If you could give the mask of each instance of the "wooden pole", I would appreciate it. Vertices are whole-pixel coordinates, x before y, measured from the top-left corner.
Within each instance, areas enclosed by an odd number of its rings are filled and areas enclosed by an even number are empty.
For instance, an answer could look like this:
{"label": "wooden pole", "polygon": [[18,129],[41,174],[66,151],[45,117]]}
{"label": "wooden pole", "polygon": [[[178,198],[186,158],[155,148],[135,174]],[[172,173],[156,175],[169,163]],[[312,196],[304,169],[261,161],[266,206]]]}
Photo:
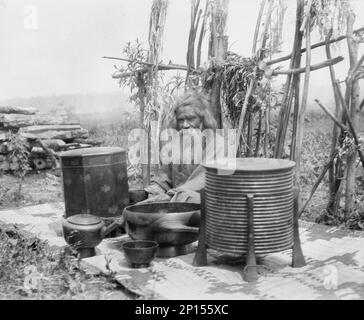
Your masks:
{"label": "wooden pole", "polygon": [[186,86],[187,85],[189,80],[190,70],[194,69],[195,67],[194,56],[194,48],[196,35],[200,17],[202,13],[199,9],[200,0],[192,0],[191,3],[191,16],[190,27],[188,43],[187,50],[186,58],[187,68],[187,72],[185,82]]}
{"label": "wooden pole", "polygon": [[244,104],[243,104],[239,120],[238,128],[237,132],[237,136],[236,151],[235,153],[238,157],[238,153],[240,142],[241,137],[243,129],[243,125],[246,112],[248,104],[250,97],[251,96],[254,89],[254,80],[251,79],[250,82],[249,86],[245,95]]}
{"label": "wooden pole", "polygon": [[363,64],[364,60],[364,55],[362,55],[362,56],[357,63],[349,73],[347,81],[354,81],[355,79],[356,74],[359,69],[359,67]]}
{"label": "wooden pole", "polygon": [[[280,158],[283,156],[284,146],[291,108],[294,92],[294,88],[296,87],[299,75],[298,76],[298,71],[296,76],[291,76],[296,72],[289,72],[288,75],[286,85],[286,90],[279,116],[279,124],[277,134],[275,149],[275,158]],[[302,44],[303,33],[300,30],[302,20],[302,16],[304,7],[304,0],[297,0],[296,19],[295,37],[291,60],[290,69],[292,70],[299,68],[301,60],[301,56],[300,52]],[[305,68],[302,69],[305,71]]]}
{"label": "wooden pole", "polygon": [[[350,11],[347,17],[347,41],[349,52],[350,67],[349,76],[346,82],[347,87],[345,100],[346,104],[349,108],[349,116],[346,117],[349,123],[350,116],[353,121],[355,121],[356,110],[359,103],[358,99],[359,97],[359,90],[358,81],[353,81],[350,76],[354,71],[358,61],[358,43],[354,40],[353,33],[353,27],[355,20],[355,15],[353,11]],[[347,164],[345,204],[345,220],[347,220],[352,213],[354,205],[355,181],[355,171],[356,153],[347,155]],[[354,127],[354,124],[351,125]]]}
{"label": "wooden pole", "polygon": [[208,14],[209,0],[206,0],[205,8],[203,18],[202,24],[199,37],[197,49],[196,67],[199,68],[201,63],[201,58],[202,42],[205,35],[205,27],[207,19]]}
{"label": "wooden pole", "polygon": [[[294,110],[293,114],[292,133],[291,142],[290,159],[295,162],[297,138],[298,120],[299,116],[300,100],[299,102],[300,96],[300,78],[299,76],[297,80],[295,83],[295,87],[293,88],[294,92]],[[296,186],[296,182],[295,180],[295,184]]]}
{"label": "wooden pole", "polygon": [[260,61],[264,59],[264,52],[266,47],[266,43],[268,39],[268,32],[270,24],[274,1],[272,0],[267,0],[269,1],[269,5],[268,10],[266,15],[266,19],[265,24],[263,35],[260,52],[259,57]]}
{"label": "wooden pole", "polygon": [[309,86],[310,74],[311,56],[310,43],[310,21],[311,21],[309,16],[310,10],[308,10],[308,16],[306,22],[306,47],[310,49],[308,49],[306,55],[306,68],[305,77],[301,107],[298,114],[297,125],[297,131],[295,147],[295,152],[294,161],[296,162],[295,179],[295,185],[299,186],[300,179],[301,165],[301,160],[302,148],[304,125],[304,121],[307,103],[308,97]]}
{"label": "wooden pole", "polygon": [[258,157],[259,153],[260,144],[261,138],[262,127],[263,113],[261,109],[259,111],[259,118],[257,134],[256,139],[256,146],[254,154],[254,157]]}
{"label": "wooden pole", "polygon": [[[211,41],[213,45],[210,49],[210,53],[217,63],[222,63],[225,59],[226,54],[228,47],[228,36],[225,34],[227,18],[228,14],[229,0],[216,0],[215,3],[216,4],[215,9],[213,13],[212,20],[213,28],[210,28],[211,34]],[[212,88],[210,92],[210,96],[212,108],[212,112],[218,124],[218,128],[222,128],[222,114],[220,99],[220,88],[221,86],[220,79],[215,79],[212,85]]]}
{"label": "wooden pole", "polygon": [[144,128],[144,121],[145,101],[145,82],[143,76],[143,74],[139,73],[137,73],[137,79],[136,83],[137,83],[138,90],[139,108],[139,122],[140,128]]}
{"label": "wooden pole", "polygon": [[[171,63],[167,65],[163,64],[158,64],[159,71],[160,70],[180,70],[187,71],[187,66],[177,64],[173,64]],[[132,62],[147,66],[153,66],[153,63],[145,62],[144,61],[127,59],[128,58],[117,57],[103,56],[102,58],[106,59],[123,61],[128,62]]]}
{"label": "wooden pole", "polygon": [[262,17],[264,10],[265,5],[267,0],[262,0],[261,3],[259,12],[256,24],[254,36],[253,41],[252,55],[254,55],[256,54],[256,50],[259,33]]}
{"label": "wooden pole", "polygon": [[331,113],[328,109],[324,107],[318,99],[315,99],[315,101],[326,114],[333,120],[336,125],[340,127],[343,131],[348,131],[346,127]]}
{"label": "wooden pole", "polygon": [[339,95],[340,101],[342,105],[344,113],[346,114],[346,118],[352,135],[355,143],[358,148],[358,153],[364,170],[364,157],[363,153],[359,147],[360,147],[360,142],[358,138],[354,124],[352,120],[352,116],[349,113],[349,111],[345,101],[342,94],[338,83],[336,81],[335,84]]}
{"label": "wooden pole", "polygon": [[259,276],[257,270],[257,266],[255,250],[254,229],[254,194],[247,194],[248,210],[248,249],[246,265],[243,271],[243,280],[248,282],[252,282],[257,280]]}
{"label": "wooden pole", "polygon": [[300,217],[306,208],[312,198],[318,187],[322,181],[326,173],[330,167],[330,165],[331,167],[336,156],[336,154],[333,154],[327,163],[325,164],[323,169],[317,180],[312,188],[308,198],[305,203],[302,207],[299,212],[298,217]]}
{"label": "wooden pole", "polygon": [[343,181],[339,181],[341,182],[338,186],[338,188],[335,196],[333,210],[333,214],[336,218],[340,205],[340,200],[342,197],[342,193],[344,186],[344,185]]}
{"label": "wooden pole", "polygon": [[[137,96],[138,94],[139,106],[139,124],[141,129],[147,130],[147,129],[144,123],[144,119],[146,104],[145,106],[146,100],[146,92],[145,81],[142,73],[137,73],[137,77],[136,82],[138,89]],[[145,187],[150,184],[150,176],[148,173],[148,165],[146,165],[142,163],[141,165],[142,169],[142,173],[143,187]],[[148,143],[148,141],[141,141],[141,143]],[[144,146],[142,146],[142,147],[144,151]],[[147,155],[149,157],[148,152]]]}
{"label": "wooden pole", "polygon": [[[328,60],[327,60],[323,62],[313,65],[310,67],[310,71],[315,71],[323,68],[326,67],[334,65],[344,60],[345,59],[341,56]],[[276,70],[272,71],[272,75],[275,76],[275,75],[294,74],[302,73],[306,72],[306,68],[295,68],[297,69],[292,68],[294,69],[284,70]]]}
{"label": "wooden pole", "polygon": [[[337,197],[336,196],[341,180],[338,179],[338,175],[341,170],[336,170],[341,164],[341,160],[338,160],[338,163],[334,166],[329,167],[329,200],[327,208],[328,212],[333,212],[334,216],[336,216],[336,212],[333,209],[337,206],[334,202]],[[335,87],[336,78],[335,71],[333,66],[329,66],[330,76],[334,95],[335,107],[335,117],[339,119],[340,113],[340,103],[337,91]],[[335,122],[333,125],[332,134],[331,149],[330,154],[334,153],[336,149],[338,138],[338,127]],[[326,54],[327,59],[332,59],[329,41],[332,35],[332,29],[331,29],[326,39],[326,44],[325,48]]]}
{"label": "wooden pole", "polygon": [[[304,32],[306,28],[307,31],[307,24],[310,23],[310,17],[311,13],[310,13],[312,5],[312,1],[314,0],[307,0],[307,5],[306,3],[304,18],[302,24],[299,31]],[[306,43],[306,48],[310,50],[311,50],[311,44],[307,45]]]}
{"label": "wooden pole", "polygon": [[252,149],[253,123],[253,115],[251,111],[248,111],[247,118],[247,136],[246,153],[246,157],[250,157],[251,155]]}
{"label": "wooden pole", "polygon": [[[331,44],[345,39],[349,36],[346,35],[345,35],[332,39],[328,42],[325,41],[319,42],[311,46],[311,50],[322,46],[326,45],[326,43]],[[291,58],[291,54],[269,61],[267,61],[267,65],[271,65],[279,63],[290,59]],[[354,34],[356,34],[364,31],[364,27],[358,29],[353,31]],[[301,54],[305,52],[306,52],[307,48],[304,48],[300,50],[300,52]]]}
{"label": "wooden pole", "polygon": [[200,200],[201,205],[200,218],[200,228],[199,233],[198,244],[192,265],[195,266],[205,266],[208,264],[207,261],[207,255],[206,234],[206,219],[205,198],[205,188],[200,191]]}
{"label": "wooden pole", "polygon": [[[345,59],[341,56],[334,58],[311,66],[311,71],[315,71],[325,67],[331,66],[337,64]],[[179,70],[188,71],[188,67],[186,66],[175,64],[163,65],[165,64],[160,64],[155,67],[160,71],[175,70]],[[305,72],[305,68],[292,68],[288,70],[273,70],[272,73],[273,76],[282,75],[291,75]],[[148,68],[145,68],[134,71],[136,72],[121,73],[117,73],[112,76],[115,80],[116,79],[124,78],[132,76],[137,72],[146,73],[148,72]],[[109,57],[104,58],[129,61],[132,61],[128,59]],[[134,61],[147,66],[151,66],[154,64],[149,63]],[[196,69],[191,68],[192,71]]]}
{"label": "wooden pole", "polygon": [[292,250],[292,267],[294,268],[298,268],[302,267],[306,265],[305,259],[302,250],[301,243],[299,233],[299,208],[300,196],[300,192],[298,187],[294,187],[293,190],[294,199],[293,218],[293,234],[294,242]]}
{"label": "wooden pole", "polygon": [[264,157],[268,158],[268,143],[270,132],[270,106],[268,106],[265,111],[265,122],[264,139]]}
{"label": "wooden pole", "polygon": [[292,77],[291,81],[290,86],[287,91],[288,96],[287,97],[285,104],[282,104],[283,113],[283,117],[281,119],[279,123],[279,131],[277,131],[279,137],[276,142],[276,148],[275,150],[276,158],[280,158],[283,156],[284,146],[287,128],[289,123],[289,119],[291,114],[291,108],[293,99],[295,92],[295,90],[294,90],[297,86],[297,82],[299,81],[296,77]]}

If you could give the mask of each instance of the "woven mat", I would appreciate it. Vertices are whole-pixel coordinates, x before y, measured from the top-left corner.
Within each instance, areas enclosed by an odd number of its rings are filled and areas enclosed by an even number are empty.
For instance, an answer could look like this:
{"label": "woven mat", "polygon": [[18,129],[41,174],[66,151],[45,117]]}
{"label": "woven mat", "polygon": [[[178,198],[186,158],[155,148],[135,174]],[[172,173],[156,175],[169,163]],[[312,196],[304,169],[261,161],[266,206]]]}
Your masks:
{"label": "woven mat", "polygon": [[[83,264],[86,268],[105,273],[113,272],[120,283],[130,291],[138,295],[143,299],[157,299],[194,300],[207,299],[216,300],[237,299],[241,300],[250,299],[364,299],[364,232],[352,232],[338,228],[332,228],[316,224],[301,222],[300,231],[303,251],[306,259],[307,265],[301,268],[291,268],[291,250],[260,257],[259,263],[265,266],[264,271],[256,282],[248,283],[242,280],[243,262],[223,255],[208,249],[208,267],[192,267],[194,253],[173,258],[163,259],[155,259],[149,268],[137,269],[131,269],[126,262],[121,247],[122,242],[127,240],[128,236],[106,239],[97,247],[97,255],[91,258],[83,259]],[[55,203],[23,208],[16,210],[6,210],[0,211],[0,220],[6,223],[16,223],[26,230],[32,232],[42,239],[57,247],[66,245],[61,233],[60,218],[64,211],[63,203]]]}

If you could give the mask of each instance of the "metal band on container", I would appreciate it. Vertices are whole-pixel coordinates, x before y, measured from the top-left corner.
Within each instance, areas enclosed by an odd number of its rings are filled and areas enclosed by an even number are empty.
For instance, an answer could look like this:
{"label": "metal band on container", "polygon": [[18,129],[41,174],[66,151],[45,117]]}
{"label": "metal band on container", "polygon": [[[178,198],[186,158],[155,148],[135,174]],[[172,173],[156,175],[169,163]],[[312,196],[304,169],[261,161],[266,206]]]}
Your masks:
{"label": "metal band on container", "polygon": [[81,157],[77,158],[63,158],[61,159],[63,168],[77,168],[96,167],[109,166],[121,164],[126,164],[126,159],[125,155],[119,155],[117,156],[95,156],[92,158]]}

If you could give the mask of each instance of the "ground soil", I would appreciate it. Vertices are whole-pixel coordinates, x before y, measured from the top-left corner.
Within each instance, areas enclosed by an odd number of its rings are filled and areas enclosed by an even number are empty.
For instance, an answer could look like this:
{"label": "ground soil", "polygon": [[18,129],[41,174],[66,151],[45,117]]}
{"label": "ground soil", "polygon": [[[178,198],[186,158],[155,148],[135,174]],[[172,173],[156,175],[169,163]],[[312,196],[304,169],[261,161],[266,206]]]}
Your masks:
{"label": "ground soil", "polygon": [[[11,209],[26,206],[54,202],[59,202],[63,201],[63,195],[61,183],[61,178],[56,170],[44,171],[32,172],[26,175],[24,181],[22,181],[18,178],[10,174],[2,175],[0,178],[1,183],[0,188],[1,192],[0,203],[0,209]],[[21,190],[19,193],[19,185],[21,183]]]}

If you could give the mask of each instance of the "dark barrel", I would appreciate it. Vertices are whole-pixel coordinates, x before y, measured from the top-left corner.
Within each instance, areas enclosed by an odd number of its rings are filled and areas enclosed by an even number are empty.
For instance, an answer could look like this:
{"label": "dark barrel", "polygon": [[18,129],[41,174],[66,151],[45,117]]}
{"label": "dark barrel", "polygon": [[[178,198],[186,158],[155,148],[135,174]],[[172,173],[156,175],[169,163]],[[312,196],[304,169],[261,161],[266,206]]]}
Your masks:
{"label": "dark barrel", "polygon": [[126,150],[116,147],[95,147],[68,151],[61,153],[61,161],[66,217],[72,216],[78,214],[90,214],[104,218],[110,218],[120,216],[124,208],[129,204],[128,185],[126,154]]}
{"label": "dark barrel", "polygon": [[291,248],[293,244],[293,170],[296,163],[288,160],[260,158],[239,158],[223,162],[215,162],[205,165],[206,171],[205,201],[206,219],[206,242],[208,247],[227,254],[240,255],[248,253],[248,204],[246,194],[254,194],[254,224],[255,250],[257,254],[264,254],[281,251]]}

